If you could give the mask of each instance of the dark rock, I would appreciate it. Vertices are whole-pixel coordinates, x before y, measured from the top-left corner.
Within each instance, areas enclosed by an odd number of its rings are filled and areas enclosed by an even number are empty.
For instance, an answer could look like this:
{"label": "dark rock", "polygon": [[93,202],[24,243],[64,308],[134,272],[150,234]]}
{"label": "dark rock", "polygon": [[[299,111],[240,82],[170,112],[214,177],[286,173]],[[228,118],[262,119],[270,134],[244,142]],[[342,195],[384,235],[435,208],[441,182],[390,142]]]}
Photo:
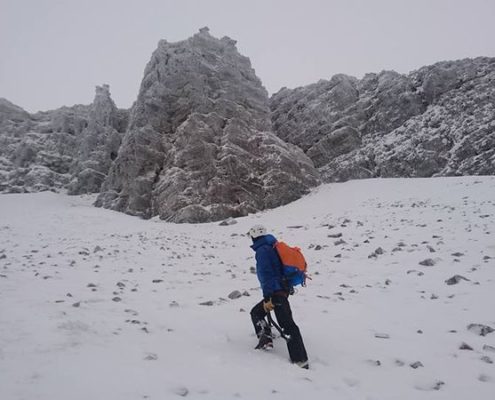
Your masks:
{"label": "dark rock", "polygon": [[444,281],[448,285],[453,285],[457,284],[463,280],[468,281],[470,280],[460,275],[455,275],[450,278]]}
{"label": "dark rock", "polygon": [[464,342],[460,345],[459,349],[462,350],[468,350],[472,351],[474,349],[471,346]]}
{"label": "dark rock", "polygon": [[468,325],[467,329],[472,332],[476,334],[481,336],[485,336],[495,331],[495,329],[494,329],[489,326],[481,324],[474,323]]}
{"label": "dark rock", "polygon": [[242,297],[242,293],[240,291],[236,290],[232,292],[228,295],[228,298],[234,300],[232,299],[237,299],[241,297]]}
{"label": "dark rock", "polygon": [[432,246],[429,245],[427,246],[428,250],[432,253],[437,251],[432,247]]}
{"label": "dark rock", "polygon": [[419,262],[420,265],[425,266],[433,266],[435,265],[435,261],[433,259],[429,258]]}
{"label": "dark rock", "polygon": [[421,368],[419,367],[424,367],[424,366],[420,361],[416,361],[416,362],[410,364],[410,367],[414,369]]}
{"label": "dark rock", "polygon": [[385,333],[377,333],[373,336],[375,336],[375,338],[385,339],[389,339],[390,337],[390,335]]}

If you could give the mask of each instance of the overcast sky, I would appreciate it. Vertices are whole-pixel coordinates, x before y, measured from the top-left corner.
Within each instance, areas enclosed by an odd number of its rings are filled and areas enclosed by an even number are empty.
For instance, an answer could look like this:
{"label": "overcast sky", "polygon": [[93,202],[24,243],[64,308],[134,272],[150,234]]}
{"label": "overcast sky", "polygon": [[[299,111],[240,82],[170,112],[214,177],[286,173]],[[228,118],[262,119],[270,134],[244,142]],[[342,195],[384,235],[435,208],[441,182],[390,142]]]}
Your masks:
{"label": "overcast sky", "polygon": [[63,105],[92,103],[95,85],[108,83],[117,106],[128,109],[136,98],[145,66],[161,38],[171,41],[183,40],[197,32],[200,27],[209,26],[211,34],[217,37],[228,36],[236,40],[239,51],[250,58],[253,66],[269,92],[273,93],[284,86],[295,87],[326,79],[339,72],[360,77],[365,73],[391,69],[404,73],[438,61],[480,56],[495,56],[495,0],[206,0],[0,0],[0,95],[31,112],[57,108]]}

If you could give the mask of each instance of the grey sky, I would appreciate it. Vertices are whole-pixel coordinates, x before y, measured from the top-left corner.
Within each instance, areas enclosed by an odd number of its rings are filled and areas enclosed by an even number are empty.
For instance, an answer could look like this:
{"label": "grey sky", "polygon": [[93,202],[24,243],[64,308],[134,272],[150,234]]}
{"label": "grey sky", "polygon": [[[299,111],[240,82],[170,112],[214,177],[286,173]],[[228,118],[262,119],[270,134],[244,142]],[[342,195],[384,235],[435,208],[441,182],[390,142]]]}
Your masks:
{"label": "grey sky", "polygon": [[146,64],[160,39],[176,41],[189,37],[204,26],[210,26],[210,33],[217,37],[228,36],[236,40],[239,51],[250,58],[254,68],[270,94],[284,86],[295,87],[326,79],[339,72],[361,77],[364,73],[392,69],[403,73],[437,61],[479,56],[495,56],[495,0],[243,0],[73,0],[0,0],[0,95],[31,112],[56,108],[63,105],[88,104],[93,100],[95,84],[110,83],[112,96],[119,107],[126,108],[135,100]]}

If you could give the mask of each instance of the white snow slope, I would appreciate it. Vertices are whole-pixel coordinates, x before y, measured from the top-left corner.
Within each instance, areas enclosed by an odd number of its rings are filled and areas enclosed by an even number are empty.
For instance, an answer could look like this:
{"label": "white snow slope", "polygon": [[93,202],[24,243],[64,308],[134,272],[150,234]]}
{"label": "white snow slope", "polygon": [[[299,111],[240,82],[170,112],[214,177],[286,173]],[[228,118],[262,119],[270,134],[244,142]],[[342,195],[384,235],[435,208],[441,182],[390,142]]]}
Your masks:
{"label": "white snow slope", "polygon": [[[365,180],[321,186],[305,198],[284,207],[239,219],[237,224],[172,225],[158,220],[148,221],[91,206],[91,199],[47,193],[0,195],[0,396],[1,400],[177,399],[366,399],[495,399],[495,332],[481,336],[478,327],[468,329],[469,324],[482,324],[495,328],[495,177],[461,177],[455,178]],[[285,342],[278,337],[271,352],[258,351],[248,311],[261,297],[256,276],[250,270],[255,261],[245,233],[253,223],[264,223],[278,238],[303,248],[313,279],[291,299],[294,317],[302,332],[310,359],[310,371],[290,364]],[[468,279],[449,286],[444,281],[457,274]],[[235,290],[248,293],[233,301],[227,296]],[[464,342],[473,350],[461,349]]]}

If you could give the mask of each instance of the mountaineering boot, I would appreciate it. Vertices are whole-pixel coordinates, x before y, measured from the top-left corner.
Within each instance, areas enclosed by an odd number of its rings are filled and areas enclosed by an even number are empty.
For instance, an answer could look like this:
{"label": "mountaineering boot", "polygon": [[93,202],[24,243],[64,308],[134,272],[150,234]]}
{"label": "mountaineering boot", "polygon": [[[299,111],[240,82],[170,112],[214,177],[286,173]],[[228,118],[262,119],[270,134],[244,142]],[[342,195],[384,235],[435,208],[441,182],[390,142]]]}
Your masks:
{"label": "mountaineering boot", "polygon": [[259,342],[255,349],[261,349],[265,350],[272,349],[273,347],[273,342],[271,337],[265,334],[262,334],[259,339]]}

